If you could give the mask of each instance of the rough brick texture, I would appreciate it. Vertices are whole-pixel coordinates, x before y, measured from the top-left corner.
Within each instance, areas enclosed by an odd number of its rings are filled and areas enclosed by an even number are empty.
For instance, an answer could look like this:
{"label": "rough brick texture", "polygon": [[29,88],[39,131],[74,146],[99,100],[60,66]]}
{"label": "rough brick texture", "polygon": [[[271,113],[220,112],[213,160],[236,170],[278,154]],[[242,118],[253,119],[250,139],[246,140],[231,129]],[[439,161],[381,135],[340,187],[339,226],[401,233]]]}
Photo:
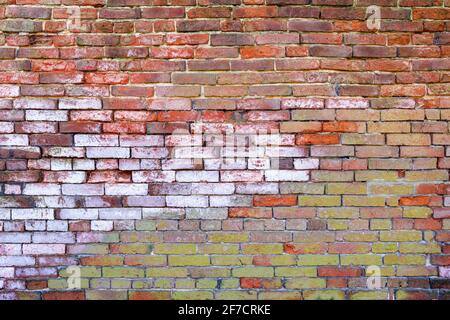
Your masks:
{"label": "rough brick texture", "polygon": [[[450,2],[446,0],[332,0],[0,0],[0,299],[448,299],[450,295],[450,129]],[[371,5],[381,5],[381,23],[378,30],[369,28],[365,9]],[[381,268],[381,288],[367,287],[370,266]],[[70,287],[73,267],[79,267],[81,279],[78,287]]]}

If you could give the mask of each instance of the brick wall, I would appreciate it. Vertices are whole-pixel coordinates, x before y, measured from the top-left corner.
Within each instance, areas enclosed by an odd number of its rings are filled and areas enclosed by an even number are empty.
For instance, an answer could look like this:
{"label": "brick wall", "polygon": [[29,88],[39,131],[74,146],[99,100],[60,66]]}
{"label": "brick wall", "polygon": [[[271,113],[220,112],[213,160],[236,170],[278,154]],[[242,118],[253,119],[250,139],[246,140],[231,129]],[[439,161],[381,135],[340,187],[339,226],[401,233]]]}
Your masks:
{"label": "brick wall", "polygon": [[0,0],[0,299],[180,299],[185,298],[228,299],[328,299],[449,299],[450,153],[450,0]]}

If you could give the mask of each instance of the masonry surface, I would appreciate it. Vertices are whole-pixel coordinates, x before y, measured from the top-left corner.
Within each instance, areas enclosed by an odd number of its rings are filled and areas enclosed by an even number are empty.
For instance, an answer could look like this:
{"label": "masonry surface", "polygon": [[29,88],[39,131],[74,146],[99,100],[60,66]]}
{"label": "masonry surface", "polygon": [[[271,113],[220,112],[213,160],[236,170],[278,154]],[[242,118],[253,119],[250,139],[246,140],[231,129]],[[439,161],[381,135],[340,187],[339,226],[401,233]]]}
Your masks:
{"label": "masonry surface", "polygon": [[[450,299],[450,130],[450,0],[0,0],[0,299]],[[380,9],[381,23],[374,30],[370,6]],[[380,286],[370,288],[371,279]]]}

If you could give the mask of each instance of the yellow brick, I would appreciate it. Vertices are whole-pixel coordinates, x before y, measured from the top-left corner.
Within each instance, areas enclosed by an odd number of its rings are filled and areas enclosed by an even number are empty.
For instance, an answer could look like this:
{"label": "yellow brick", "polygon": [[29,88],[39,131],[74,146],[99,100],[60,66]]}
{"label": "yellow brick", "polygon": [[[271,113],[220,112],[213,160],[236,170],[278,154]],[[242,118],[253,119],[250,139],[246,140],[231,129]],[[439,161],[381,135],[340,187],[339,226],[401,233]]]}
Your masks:
{"label": "yellow brick", "polygon": [[384,263],[387,265],[425,265],[426,261],[426,257],[421,255],[386,255],[384,258]]}
{"label": "yellow brick", "polygon": [[278,254],[283,253],[283,245],[281,244],[243,244],[242,247],[242,252],[245,254]]}
{"label": "yellow brick", "polygon": [[359,209],[357,208],[320,208],[318,211],[318,217],[323,218],[344,219],[357,218],[359,215]]}
{"label": "yellow brick", "polygon": [[384,290],[375,290],[371,291],[359,291],[350,293],[350,299],[353,300],[386,300],[390,297],[389,296],[388,292]]}
{"label": "yellow brick", "polygon": [[405,207],[403,210],[403,217],[408,218],[427,218],[431,217],[433,213],[431,208],[425,207]]}
{"label": "yellow brick", "polygon": [[398,181],[398,173],[395,171],[388,171],[375,170],[371,171],[356,171],[355,174],[355,181]]}
{"label": "yellow brick", "polygon": [[427,170],[425,171],[407,171],[405,174],[405,178],[403,179],[410,181],[438,181],[436,180],[449,181],[448,170]]}
{"label": "yellow brick", "polygon": [[326,189],[326,193],[329,194],[367,194],[367,185],[364,183],[328,183]]}
{"label": "yellow brick", "polygon": [[221,300],[256,300],[257,298],[257,292],[255,291],[220,291],[216,293],[215,298]]}
{"label": "yellow brick", "polygon": [[301,300],[302,298],[301,293],[292,291],[288,292],[267,291],[263,292],[265,291],[259,293],[258,298],[261,300]]}
{"label": "yellow brick", "polygon": [[344,300],[345,298],[345,294],[343,291],[337,290],[305,290],[303,293],[303,298],[306,300]]}
{"label": "yellow brick", "polygon": [[375,253],[387,253],[396,252],[398,249],[397,243],[385,243],[379,242],[381,243],[373,243],[372,248],[372,252]]}
{"label": "yellow brick", "polygon": [[317,255],[311,254],[309,255],[299,255],[297,264],[300,266],[311,266],[330,265],[338,265],[339,263],[339,256],[337,255]]}
{"label": "yellow brick", "polygon": [[435,267],[415,266],[398,266],[396,275],[399,276],[408,276],[412,277],[421,276],[427,277],[430,276],[434,276],[438,275],[437,268]]}
{"label": "yellow brick", "polygon": [[232,271],[232,275],[235,277],[273,277],[274,275],[274,269],[270,267],[242,267],[240,268],[234,268]]}
{"label": "yellow brick", "polygon": [[212,265],[230,266],[243,265],[247,265],[252,264],[253,260],[254,259],[250,256],[236,255],[227,255],[223,256],[213,256],[211,257],[211,261]]}
{"label": "yellow brick", "polygon": [[276,255],[274,256],[270,256],[270,265],[274,266],[278,266],[295,265],[296,263],[296,256],[292,255]]}
{"label": "yellow brick", "polygon": [[443,219],[443,229],[447,230],[450,229],[450,219]]}
{"label": "yellow brick", "polygon": [[422,240],[422,234],[420,231],[410,230],[396,230],[394,231],[380,231],[380,240],[383,241],[408,242],[406,241],[418,241]]}
{"label": "yellow brick", "polygon": [[401,243],[399,252],[404,253],[440,253],[441,251],[441,247],[439,244],[431,243],[427,244],[417,243]]}
{"label": "yellow brick", "polygon": [[176,279],[175,283],[175,287],[179,289],[194,289],[195,287],[195,281],[192,279]]}
{"label": "yellow brick", "polygon": [[319,278],[288,278],[286,281],[285,287],[288,289],[307,289],[320,288],[324,288],[326,287],[326,283],[325,279]]}
{"label": "yellow brick", "polygon": [[317,275],[317,268],[307,267],[308,268],[288,267],[276,267],[275,270],[275,276],[282,277],[316,277]]}
{"label": "yellow brick", "polygon": [[176,244],[155,244],[154,247],[154,253],[157,254],[195,254],[197,250],[195,244],[188,244],[178,243]]}
{"label": "yellow brick", "polygon": [[111,288],[114,289],[127,289],[131,288],[131,282],[130,280],[122,279],[112,279],[111,282]]}
{"label": "yellow brick", "polygon": [[186,256],[169,256],[169,265],[174,266],[206,266],[210,264],[210,261],[209,256],[192,255],[188,255]]}
{"label": "yellow brick", "polygon": [[198,252],[201,254],[238,254],[240,249],[238,244],[203,244],[198,246]]}
{"label": "yellow brick", "polygon": [[208,240],[211,242],[232,242],[230,243],[237,242],[248,242],[249,240],[249,234],[247,233],[231,232],[227,233],[222,232],[218,233],[212,233],[208,234]]}
{"label": "yellow brick", "polygon": [[320,207],[333,206],[340,206],[341,204],[341,197],[339,196],[299,196],[298,198],[299,202],[299,206],[316,206]]}
{"label": "yellow brick", "polygon": [[327,223],[328,223],[327,228],[329,230],[347,230],[349,227],[349,221],[340,219],[341,220],[328,220]]}
{"label": "yellow brick", "polygon": [[392,228],[392,224],[390,219],[371,219],[370,222],[370,229],[373,230],[389,230]]}
{"label": "yellow brick", "polygon": [[196,287],[200,289],[213,289],[217,287],[217,280],[211,279],[198,279],[197,282]]}
{"label": "yellow brick", "polygon": [[112,278],[124,277],[131,278],[144,277],[145,275],[145,270],[143,269],[137,268],[115,267],[104,267],[103,270],[103,277]]}
{"label": "yellow brick", "polygon": [[370,254],[353,254],[351,255],[341,255],[341,265],[382,265],[382,256],[378,255]]}
{"label": "yellow brick", "polygon": [[173,294],[173,299],[178,300],[209,300],[213,299],[213,293],[209,291],[200,291],[194,290],[196,291],[174,291]]}
{"label": "yellow brick", "polygon": [[155,288],[162,289],[168,289],[173,287],[172,280],[170,279],[164,279],[160,278],[162,279],[156,279],[154,285]]}
{"label": "yellow brick", "polygon": [[413,194],[414,192],[414,186],[412,185],[398,184],[374,184],[369,186],[369,193],[372,194],[382,194],[391,195],[389,194],[398,195],[406,195]]}
{"label": "yellow brick", "polygon": [[373,242],[378,240],[378,235],[376,232],[368,231],[357,231],[353,232],[350,232],[346,233],[345,232],[343,236],[345,241],[356,242]]}
{"label": "yellow brick", "polygon": [[343,202],[344,206],[384,206],[385,204],[385,198],[383,197],[357,196],[343,196]]}
{"label": "yellow brick", "polygon": [[222,279],[221,286],[221,288],[225,289],[229,289],[238,288],[240,286],[240,282],[239,279],[235,279],[231,278],[232,279]]}
{"label": "yellow brick", "polygon": [[178,267],[166,268],[154,267],[152,268],[148,268],[146,269],[146,273],[147,277],[168,277],[172,278],[181,277],[187,277],[188,275],[187,269]]}

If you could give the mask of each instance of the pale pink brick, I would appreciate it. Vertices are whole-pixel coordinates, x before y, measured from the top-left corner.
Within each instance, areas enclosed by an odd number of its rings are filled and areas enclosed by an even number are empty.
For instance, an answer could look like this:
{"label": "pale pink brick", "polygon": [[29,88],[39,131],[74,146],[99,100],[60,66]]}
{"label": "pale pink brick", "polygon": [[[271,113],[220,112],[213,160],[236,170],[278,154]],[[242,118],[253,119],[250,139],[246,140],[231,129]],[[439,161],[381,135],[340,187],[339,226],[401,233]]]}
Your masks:
{"label": "pale pink brick", "polygon": [[304,157],[308,155],[307,150],[306,148],[300,147],[266,147],[266,155],[269,157]]}
{"label": "pale pink brick", "polygon": [[14,277],[15,269],[12,267],[0,267],[0,278],[12,278]]}
{"label": "pale pink brick", "polygon": [[14,131],[14,124],[11,122],[0,122],[0,133],[13,133]]}
{"label": "pale pink brick", "polygon": [[271,163],[270,159],[253,158],[249,158],[251,159],[248,159],[248,169],[253,170],[259,170],[266,169],[270,169]]}
{"label": "pale pink brick", "polygon": [[165,170],[171,170],[190,169],[195,169],[196,167],[194,161],[191,159],[170,159],[164,160],[164,159],[160,162],[162,162],[162,169]]}

